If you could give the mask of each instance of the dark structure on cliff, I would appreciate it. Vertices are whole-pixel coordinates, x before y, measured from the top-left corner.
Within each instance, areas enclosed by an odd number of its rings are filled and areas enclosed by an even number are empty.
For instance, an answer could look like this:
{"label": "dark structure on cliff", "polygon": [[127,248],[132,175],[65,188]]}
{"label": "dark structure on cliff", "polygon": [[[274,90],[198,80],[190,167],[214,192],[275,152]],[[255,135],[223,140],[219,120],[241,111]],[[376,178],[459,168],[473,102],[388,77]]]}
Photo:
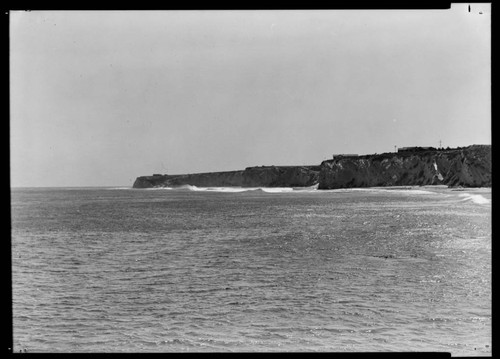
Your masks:
{"label": "dark structure on cliff", "polygon": [[333,154],[332,157],[334,159],[349,158],[358,157],[358,154]]}
{"label": "dark structure on cliff", "polygon": [[437,150],[436,148],[432,147],[421,147],[415,146],[417,147],[404,147],[398,148],[398,152],[418,152],[429,151],[433,151]]}

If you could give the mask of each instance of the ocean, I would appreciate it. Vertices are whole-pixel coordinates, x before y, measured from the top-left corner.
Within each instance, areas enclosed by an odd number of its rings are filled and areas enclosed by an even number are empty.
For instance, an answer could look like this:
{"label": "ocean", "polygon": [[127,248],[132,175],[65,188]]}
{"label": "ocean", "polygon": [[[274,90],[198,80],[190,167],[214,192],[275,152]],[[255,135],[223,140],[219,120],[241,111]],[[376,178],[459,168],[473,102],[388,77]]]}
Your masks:
{"label": "ocean", "polygon": [[386,352],[429,351],[450,352],[454,356],[491,355],[492,299],[491,276],[491,188],[455,190],[441,187],[377,188],[328,190],[280,188],[201,188],[186,186],[178,189],[89,188],[12,188],[11,193],[12,223],[12,291],[14,352]]}

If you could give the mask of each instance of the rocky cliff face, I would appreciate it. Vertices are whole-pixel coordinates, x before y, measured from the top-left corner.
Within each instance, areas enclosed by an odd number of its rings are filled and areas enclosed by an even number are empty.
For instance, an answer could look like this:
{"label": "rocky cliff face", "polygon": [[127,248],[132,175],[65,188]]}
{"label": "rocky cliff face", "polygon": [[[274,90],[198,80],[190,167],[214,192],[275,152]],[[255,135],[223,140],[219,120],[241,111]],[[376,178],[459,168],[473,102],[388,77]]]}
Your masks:
{"label": "rocky cliff face", "polygon": [[261,167],[249,167],[244,170],[238,171],[216,172],[178,175],[144,176],[137,178],[133,186],[135,188],[167,187],[178,186],[187,184],[202,187],[224,187],[228,186],[251,187],[305,187],[317,184],[320,170],[320,166],[263,166]]}
{"label": "rocky cliff face", "polygon": [[358,187],[391,186],[406,185],[430,185],[441,184],[451,186],[478,187],[491,186],[491,145],[474,145],[465,148],[448,150],[400,153],[387,153],[379,155],[370,155],[353,158],[346,158],[324,161],[321,165],[318,189],[328,189]]}
{"label": "rocky cliff face", "polygon": [[320,166],[273,166],[249,167],[244,170],[238,171],[217,172],[177,175],[159,175],[138,177],[132,187],[136,188],[170,187],[190,184],[201,187],[224,187],[228,186],[249,187],[308,187],[319,183],[318,189],[333,189],[337,188],[415,185],[440,185],[471,187],[482,187],[491,186],[491,145],[474,145],[469,147],[447,150],[437,150],[417,152],[388,153],[336,159],[324,161]]}

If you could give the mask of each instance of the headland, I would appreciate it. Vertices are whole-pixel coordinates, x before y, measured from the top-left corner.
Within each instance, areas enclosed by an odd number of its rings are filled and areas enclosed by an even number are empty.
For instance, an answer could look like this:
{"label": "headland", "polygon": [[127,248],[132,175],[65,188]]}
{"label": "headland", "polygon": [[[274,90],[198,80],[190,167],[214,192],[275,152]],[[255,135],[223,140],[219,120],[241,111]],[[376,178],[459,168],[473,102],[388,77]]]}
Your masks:
{"label": "headland", "polygon": [[185,185],[209,187],[304,187],[318,185],[318,189],[356,188],[363,187],[399,186],[446,185],[450,187],[491,187],[491,145],[473,145],[466,147],[439,149],[428,147],[409,147],[401,148],[396,152],[364,155],[348,154],[338,154],[318,165],[298,166],[270,166],[248,167],[243,170],[170,175],[166,174],[155,174],[151,176],[140,176],[134,181],[133,188],[175,187]]}

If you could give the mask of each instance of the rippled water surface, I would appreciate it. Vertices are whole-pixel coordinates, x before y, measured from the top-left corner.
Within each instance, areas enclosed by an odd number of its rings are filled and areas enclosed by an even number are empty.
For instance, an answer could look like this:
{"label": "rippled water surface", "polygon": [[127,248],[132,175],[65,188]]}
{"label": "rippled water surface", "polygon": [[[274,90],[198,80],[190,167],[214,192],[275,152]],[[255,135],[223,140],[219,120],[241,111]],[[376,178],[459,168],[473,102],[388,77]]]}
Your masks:
{"label": "rippled water surface", "polygon": [[148,190],[97,188],[71,188],[67,189],[12,189],[12,263],[14,351],[25,349],[29,352],[139,352],[206,351],[445,351],[457,355],[491,355],[491,189],[455,191],[446,188],[341,190],[327,191],[309,190],[237,191],[188,188],[173,190]]}

